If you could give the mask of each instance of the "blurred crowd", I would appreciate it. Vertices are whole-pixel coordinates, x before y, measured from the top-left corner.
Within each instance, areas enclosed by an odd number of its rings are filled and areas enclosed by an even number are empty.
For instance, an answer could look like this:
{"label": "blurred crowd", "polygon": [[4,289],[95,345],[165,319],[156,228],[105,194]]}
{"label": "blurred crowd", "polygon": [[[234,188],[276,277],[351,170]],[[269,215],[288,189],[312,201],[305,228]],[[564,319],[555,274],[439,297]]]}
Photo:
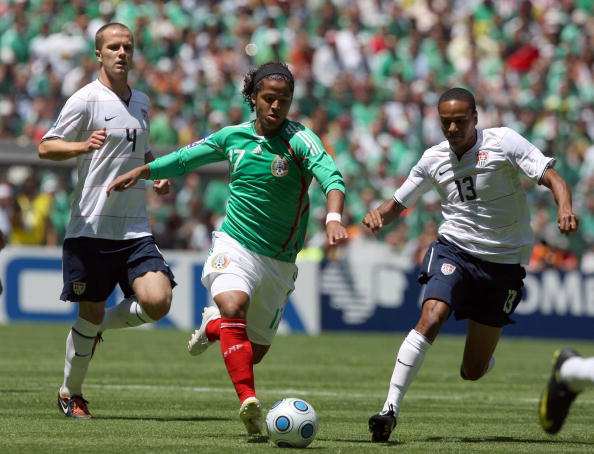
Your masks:
{"label": "blurred crowd", "polygon": [[[66,98],[96,77],[97,64],[93,55],[95,31],[110,20],[124,23],[134,31],[136,46],[132,84],[150,95],[152,102],[151,142],[155,148],[171,150],[205,136],[223,126],[245,121],[253,116],[240,95],[243,75],[252,67],[273,59],[288,62],[297,79],[291,117],[316,131],[344,174],[348,191],[345,217],[353,241],[370,241],[359,222],[367,210],[392,195],[425,148],[443,140],[435,106],[440,93],[453,86],[466,86],[476,95],[480,128],[509,125],[557,160],[556,168],[574,190],[574,203],[581,220],[581,233],[568,238],[556,232],[555,206],[549,194],[526,180],[537,242],[531,266],[534,270],[553,265],[567,270],[581,266],[594,271],[594,0],[172,0],[168,1],[0,0],[0,137],[22,143],[37,143],[56,117]],[[60,244],[68,214],[69,193],[75,178],[67,172],[20,168],[9,168],[0,182],[0,228],[9,228],[9,242],[23,244]],[[175,182],[171,195],[160,199],[148,191],[155,235],[162,247],[207,250],[210,246],[210,232],[220,224],[227,195],[226,180],[194,174]],[[427,244],[434,239],[440,215],[437,193],[430,193],[380,239],[417,262]],[[312,206],[308,246],[303,254],[324,257],[323,220],[325,215],[324,198],[316,184],[311,189]]]}

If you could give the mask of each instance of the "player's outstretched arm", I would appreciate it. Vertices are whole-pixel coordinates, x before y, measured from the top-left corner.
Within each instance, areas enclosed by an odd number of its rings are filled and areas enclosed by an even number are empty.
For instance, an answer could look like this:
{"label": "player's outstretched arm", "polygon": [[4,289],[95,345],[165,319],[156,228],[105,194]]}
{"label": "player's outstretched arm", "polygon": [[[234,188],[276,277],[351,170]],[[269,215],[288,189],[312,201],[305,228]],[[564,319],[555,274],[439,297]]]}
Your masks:
{"label": "player's outstretched arm", "polygon": [[328,216],[326,222],[326,236],[329,245],[333,246],[348,238],[348,234],[341,222],[341,216],[344,205],[344,193],[337,189],[330,190],[327,195],[327,210]]}
{"label": "player's outstretched arm", "polygon": [[402,213],[407,208],[393,199],[391,199],[382,203],[377,209],[369,211],[363,218],[362,223],[374,233],[377,233],[382,228],[390,223]]}
{"label": "player's outstretched arm", "polygon": [[105,127],[100,130],[94,131],[85,142],[71,142],[58,138],[52,138],[42,141],[38,148],[38,155],[41,159],[45,159],[57,161],[61,161],[75,157],[79,155],[94,152],[103,146],[107,136]]}
{"label": "player's outstretched arm", "polygon": [[552,168],[548,168],[543,176],[541,182],[552,191],[558,208],[557,217],[557,225],[560,231],[564,234],[568,234],[577,231],[579,224],[579,220],[573,211],[572,206],[572,197],[570,189],[565,180]]}
{"label": "player's outstretched arm", "polygon": [[121,192],[135,186],[139,179],[148,179],[150,175],[150,170],[149,166],[145,164],[145,165],[137,167],[133,169],[126,173],[119,176],[114,180],[110,183],[106,191],[108,196],[113,189],[117,192]]}

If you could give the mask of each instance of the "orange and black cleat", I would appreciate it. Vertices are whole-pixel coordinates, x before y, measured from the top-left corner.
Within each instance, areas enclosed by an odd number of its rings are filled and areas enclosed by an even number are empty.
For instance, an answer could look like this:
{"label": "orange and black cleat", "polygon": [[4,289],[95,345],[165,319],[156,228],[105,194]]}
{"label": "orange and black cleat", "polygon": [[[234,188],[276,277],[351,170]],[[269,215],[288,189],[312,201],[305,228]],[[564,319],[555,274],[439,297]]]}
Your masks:
{"label": "orange and black cleat", "polygon": [[89,419],[93,418],[87,406],[88,402],[80,395],[76,395],[69,397],[58,394],[57,405],[60,411],[64,413],[65,416],[74,418],[83,419]]}

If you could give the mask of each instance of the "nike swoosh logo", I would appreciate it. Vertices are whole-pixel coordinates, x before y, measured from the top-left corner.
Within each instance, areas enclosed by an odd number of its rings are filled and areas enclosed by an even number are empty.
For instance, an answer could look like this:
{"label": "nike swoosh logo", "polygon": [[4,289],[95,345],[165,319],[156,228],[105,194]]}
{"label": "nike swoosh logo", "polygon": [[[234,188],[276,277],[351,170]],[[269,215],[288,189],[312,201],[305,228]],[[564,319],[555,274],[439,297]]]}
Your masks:
{"label": "nike swoosh logo", "polygon": [[60,399],[59,402],[63,412],[66,413],[68,410],[68,405],[66,404]]}
{"label": "nike swoosh logo", "polygon": [[105,116],[104,119],[107,123],[108,122],[114,118],[118,116],[116,114],[115,116],[109,117]]}
{"label": "nike swoosh logo", "polygon": [[403,362],[399,359],[397,359],[397,362],[405,366],[409,367],[413,367],[413,365],[410,365]]}
{"label": "nike swoosh logo", "polygon": [[449,171],[450,170],[452,169],[448,168],[442,171],[438,172],[439,177],[440,176]]}

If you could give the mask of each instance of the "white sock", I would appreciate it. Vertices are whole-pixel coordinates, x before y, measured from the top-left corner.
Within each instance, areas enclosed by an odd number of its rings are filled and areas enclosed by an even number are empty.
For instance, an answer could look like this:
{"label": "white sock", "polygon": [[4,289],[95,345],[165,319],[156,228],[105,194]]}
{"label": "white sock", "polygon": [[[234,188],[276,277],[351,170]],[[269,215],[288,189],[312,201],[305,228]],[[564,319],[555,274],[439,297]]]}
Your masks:
{"label": "white sock", "polygon": [[403,342],[398,353],[394,370],[391,379],[387,399],[381,413],[385,414],[391,410],[398,416],[401,401],[415,376],[423,363],[425,353],[431,345],[427,338],[413,329],[409,333]]}
{"label": "white sock", "polygon": [[105,316],[100,329],[101,333],[107,329],[114,329],[141,326],[146,323],[153,323],[156,321],[149,317],[138,302],[135,295],[123,300],[115,306],[110,308],[105,312]]}
{"label": "white sock", "polygon": [[493,369],[495,365],[496,361],[494,356],[492,356],[489,361],[486,369],[483,375],[485,375]]}
{"label": "white sock", "polygon": [[65,396],[82,395],[82,384],[85,378],[91,358],[92,347],[99,329],[99,325],[96,325],[80,317],[78,317],[68,335],[66,342],[66,351],[64,373],[64,383],[60,389],[60,393]]}
{"label": "white sock", "polygon": [[588,387],[592,387],[594,384],[594,357],[585,358],[579,357],[571,357],[563,363],[560,369],[560,379],[567,384],[571,391],[576,392],[580,392]]}

